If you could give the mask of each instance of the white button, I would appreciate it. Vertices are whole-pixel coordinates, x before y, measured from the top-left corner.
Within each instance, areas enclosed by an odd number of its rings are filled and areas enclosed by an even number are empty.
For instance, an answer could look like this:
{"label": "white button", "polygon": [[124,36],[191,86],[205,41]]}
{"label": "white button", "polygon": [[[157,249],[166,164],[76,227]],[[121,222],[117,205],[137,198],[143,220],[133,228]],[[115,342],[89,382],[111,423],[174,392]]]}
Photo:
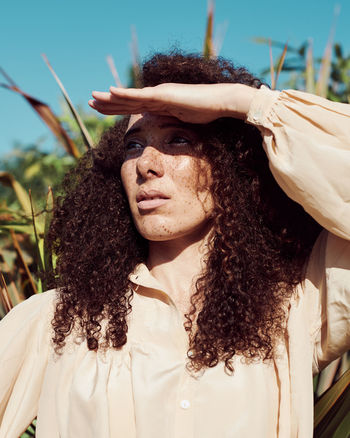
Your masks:
{"label": "white button", "polygon": [[194,352],[191,350],[189,350],[188,353],[188,357],[193,357],[194,356]]}
{"label": "white button", "polygon": [[186,409],[188,409],[190,406],[190,402],[187,400],[185,399],[181,401],[180,404],[181,408]]}
{"label": "white button", "polygon": [[261,110],[257,110],[253,116],[253,120],[256,122],[260,120],[258,119],[261,119],[262,114]]}

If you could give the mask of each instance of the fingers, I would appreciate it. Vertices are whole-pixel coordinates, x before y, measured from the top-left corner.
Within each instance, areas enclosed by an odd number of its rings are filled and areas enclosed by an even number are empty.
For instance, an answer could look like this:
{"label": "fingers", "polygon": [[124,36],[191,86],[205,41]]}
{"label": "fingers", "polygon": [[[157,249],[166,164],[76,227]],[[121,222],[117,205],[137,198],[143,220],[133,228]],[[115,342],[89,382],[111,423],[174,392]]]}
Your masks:
{"label": "fingers", "polygon": [[119,100],[123,99],[128,100],[149,100],[153,99],[155,94],[154,87],[136,88],[125,88],[115,87],[111,86],[109,92],[110,90],[111,95]]}
{"label": "fingers", "polygon": [[114,115],[123,114],[136,114],[142,112],[142,105],[138,104],[135,104],[131,106],[129,105],[117,105],[114,103],[104,102],[93,100],[89,100],[89,106],[94,109],[104,114],[108,113],[109,114],[116,114]]}
{"label": "fingers", "polygon": [[116,115],[135,114],[148,113],[168,116],[172,115],[164,105],[146,104],[138,101],[128,102],[112,102],[107,99],[104,101],[90,99],[88,103],[90,107],[103,114],[108,115]]}
{"label": "fingers", "polygon": [[160,100],[155,98],[155,94],[152,87],[140,89],[132,89],[110,87],[110,92],[93,91],[92,95],[94,99],[89,101],[90,107],[104,114],[134,114],[146,112],[161,114],[167,113],[166,105]]}
{"label": "fingers", "polygon": [[123,102],[144,101],[148,101],[154,99],[154,92],[150,88],[136,89],[130,88],[128,89],[124,88],[110,87],[110,91],[108,92],[93,91],[92,95],[94,99],[102,102]]}

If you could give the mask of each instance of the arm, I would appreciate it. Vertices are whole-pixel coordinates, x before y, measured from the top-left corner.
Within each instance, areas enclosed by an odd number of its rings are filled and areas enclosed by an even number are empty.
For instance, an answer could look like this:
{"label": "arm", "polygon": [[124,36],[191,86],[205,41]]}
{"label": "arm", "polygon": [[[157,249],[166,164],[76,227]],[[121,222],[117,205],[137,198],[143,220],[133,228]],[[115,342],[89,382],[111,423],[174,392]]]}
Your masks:
{"label": "arm", "polygon": [[172,116],[189,123],[208,123],[221,117],[232,117],[245,119],[253,98],[259,90],[245,85],[228,83],[224,84],[172,84],[160,84],[154,87],[146,87],[142,89],[130,89],[111,87],[109,92],[92,92],[94,99],[88,102],[91,107],[104,114],[136,114],[146,112],[167,116]]}

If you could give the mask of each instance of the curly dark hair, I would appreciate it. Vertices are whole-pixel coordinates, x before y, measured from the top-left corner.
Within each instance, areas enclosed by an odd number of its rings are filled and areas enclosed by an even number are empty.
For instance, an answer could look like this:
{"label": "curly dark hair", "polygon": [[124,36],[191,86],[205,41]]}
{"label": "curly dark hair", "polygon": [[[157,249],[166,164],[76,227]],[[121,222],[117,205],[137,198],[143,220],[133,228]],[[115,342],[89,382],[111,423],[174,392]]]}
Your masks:
{"label": "curly dark hair", "polygon": [[[185,329],[189,332],[190,368],[196,371],[217,365],[219,361],[224,361],[227,372],[233,372],[233,357],[238,354],[249,360],[266,360],[272,358],[277,341],[284,335],[288,304],[296,285],[304,279],[306,262],[320,227],[300,206],[286,196],[276,183],[270,171],[259,131],[254,127],[234,118],[222,118],[206,125],[195,125],[202,140],[201,153],[211,165],[212,175],[211,191],[214,199],[213,232],[207,255],[205,271],[197,281],[195,292],[191,298],[191,309],[186,316]],[[49,246],[57,255],[57,267],[51,278],[51,285],[59,288],[59,298],[53,319],[54,341],[57,352],[62,352],[66,338],[74,328],[80,330],[90,350],[98,350],[102,345],[119,350],[127,341],[127,314],[132,311],[133,292],[128,277],[137,264],[146,261],[148,244],[135,229],[121,181],[120,170],[124,158],[123,137],[129,120],[125,117],[106,133],[93,153],[87,153],[66,177],[63,183],[65,195],[58,200],[49,234]],[[180,51],[167,54],[157,54],[144,63],[141,75],[144,86],[152,86],[166,82],[185,83],[240,83],[259,88],[263,83],[243,68],[237,68],[229,61],[221,58],[207,59],[199,55],[184,55]],[[106,332],[102,334],[101,322],[105,318],[107,322]]]}

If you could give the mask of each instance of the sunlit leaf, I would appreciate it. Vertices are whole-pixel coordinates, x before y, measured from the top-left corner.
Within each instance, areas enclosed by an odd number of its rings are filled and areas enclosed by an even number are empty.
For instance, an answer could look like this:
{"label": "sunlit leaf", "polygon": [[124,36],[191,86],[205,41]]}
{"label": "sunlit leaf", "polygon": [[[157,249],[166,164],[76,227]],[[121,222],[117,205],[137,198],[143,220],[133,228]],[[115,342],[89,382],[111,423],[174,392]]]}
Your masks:
{"label": "sunlit leaf", "polygon": [[[283,49],[284,49],[285,45],[285,43],[279,41],[273,40],[270,39],[272,38],[260,37],[254,37],[251,39],[254,43],[261,44],[270,45],[273,47],[277,47]],[[292,52],[299,53],[300,49],[301,48],[297,48],[291,47],[289,44],[288,48],[288,52]]]}
{"label": "sunlit leaf", "polygon": [[333,24],[331,28],[330,34],[324,52],[321,63],[320,68],[318,79],[316,85],[316,94],[322,97],[327,97],[328,85],[330,76],[331,68],[332,48],[335,31],[336,24],[336,20],[340,10],[336,7],[334,14],[334,19]]}
{"label": "sunlit leaf", "polygon": [[20,233],[31,234],[32,232],[32,226],[19,224],[13,223],[9,224],[0,224],[0,232],[3,231],[10,231],[11,229],[15,231]]}
{"label": "sunlit leaf", "polygon": [[275,82],[275,87],[277,87],[278,79],[281,71],[284,64],[284,62],[288,47],[288,43],[286,43],[284,47],[283,51],[278,62],[276,75]]}
{"label": "sunlit leaf", "polygon": [[271,41],[269,38],[269,47],[270,65],[270,75],[271,85],[271,89],[274,90],[276,85],[275,82],[274,64],[273,61],[272,48]]}
{"label": "sunlit leaf", "polygon": [[38,160],[36,163],[35,161],[32,165],[28,166],[25,170],[24,175],[27,180],[32,178],[32,177],[40,172],[41,168],[41,164]]}
{"label": "sunlit leaf", "polygon": [[312,40],[310,39],[309,41],[306,58],[306,69],[305,73],[306,77],[306,91],[310,93],[315,93],[315,77],[313,57],[313,53]]}
{"label": "sunlit leaf", "polygon": [[0,183],[4,185],[12,188],[16,194],[18,200],[25,214],[29,217],[31,214],[31,209],[30,200],[27,193],[24,189],[19,182],[17,182],[13,176],[13,175],[8,172],[0,172]]}
{"label": "sunlit leaf", "polygon": [[[13,91],[23,96],[41,118],[56,137],[60,142],[68,153],[76,158],[80,157],[80,154],[76,147],[74,143],[70,138],[67,133],[61,125],[58,119],[54,114],[48,105],[24,92],[16,85],[15,86],[12,80],[10,85],[4,84],[0,84],[3,87]],[[3,75],[9,78],[9,76],[1,69]]]}
{"label": "sunlit leaf", "polygon": [[42,54],[44,60],[51,72],[60,88],[63,95],[71,111],[73,116],[77,123],[81,132],[84,142],[87,148],[90,149],[93,147],[93,142],[90,135],[78,113],[75,108],[69,96],[62,83],[53,69],[46,55]]}
{"label": "sunlit leaf", "polygon": [[15,248],[21,268],[22,268],[26,275],[26,278],[29,284],[33,294],[38,292],[37,289],[36,285],[33,279],[27,264],[24,257],[23,253],[20,247],[15,233],[14,230],[10,230],[11,235],[14,248]]}
{"label": "sunlit leaf", "polygon": [[[45,272],[50,271],[53,269],[53,265],[52,256],[51,252],[47,249],[46,242],[46,237],[49,230],[50,223],[53,215],[54,202],[54,198],[53,193],[51,187],[49,187],[46,200],[45,217],[44,241],[43,251],[44,253],[44,264]],[[44,284],[44,289],[46,289],[46,284]]]}
{"label": "sunlit leaf", "polygon": [[134,26],[132,26],[131,29],[131,34],[132,38],[131,43],[132,65],[133,87],[138,88],[142,88],[143,86],[141,75],[141,69],[140,65],[141,65],[138,47],[137,35],[136,30]]}
{"label": "sunlit leaf", "polygon": [[15,299],[15,303],[17,304],[22,301],[23,301],[24,297],[23,295],[19,293],[12,275],[11,270],[2,251],[0,251],[0,260],[1,266],[2,266],[0,270],[2,271],[4,276],[5,282],[6,284],[6,280],[5,275],[8,279],[7,283],[8,287],[12,292],[12,294]]}
{"label": "sunlit leaf", "polygon": [[106,58],[108,64],[113,77],[117,86],[118,87],[123,88],[123,86],[120,80],[120,78],[117,70],[112,56],[110,55],[109,54]]}
{"label": "sunlit leaf", "polygon": [[13,304],[10,297],[6,283],[3,275],[1,271],[0,274],[0,294],[3,305],[6,313],[7,313],[13,308]]}
{"label": "sunlit leaf", "polygon": [[213,35],[214,13],[214,2],[213,0],[209,0],[208,4],[207,23],[205,36],[204,43],[203,54],[205,58],[212,58],[216,56],[215,49],[214,51]]}
{"label": "sunlit leaf", "polygon": [[328,85],[330,73],[331,59],[332,52],[331,48],[332,48],[331,42],[329,42],[326,47],[322,60],[319,73],[318,79],[316,85],[316,94],[322,97],[326,97],[327,95]]}
{"label": "sunlit leaf", "polygon": [[213,41],[214,53],[218,56],[219,56],[225,37],[227,30],[228,26],[228,22],[227,20],[223,23],[221,23],[216,26],[216,30],[215,35]]}
{"label": "sunlit leaf", "polygon": [[37,230],[36,220],[35,213],[32,200],[31,191],[30,189],[29,191],[29,196],[31,203],[31,207],[32,221],[35,239],[37,252],[37,258],[39,271],[42,273],[44,272],[44,268],[43,257],[44,259],[43,248],[41,244],[40,245],[40,240],[44,240],[39,238]]}

